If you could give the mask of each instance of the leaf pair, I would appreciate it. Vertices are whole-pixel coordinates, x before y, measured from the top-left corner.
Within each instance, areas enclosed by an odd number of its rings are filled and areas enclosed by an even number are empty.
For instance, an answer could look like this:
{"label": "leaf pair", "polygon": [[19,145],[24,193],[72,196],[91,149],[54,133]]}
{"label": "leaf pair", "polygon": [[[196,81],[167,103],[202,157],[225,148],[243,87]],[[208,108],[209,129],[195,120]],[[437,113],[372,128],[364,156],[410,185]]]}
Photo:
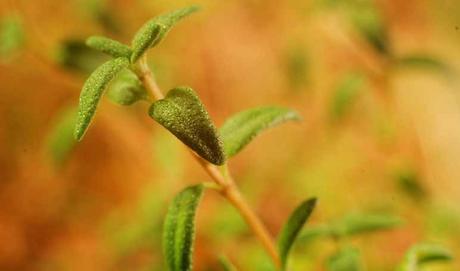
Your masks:
{"label": "leaf pair", "polygon": [[255,137],[265,129],[289,120],[299,119],[298,114],[292,110],[276,107],[264,107],[252,109],[239,113],[228,120],[221,129],[219,134],[199,98],[191,88],[185,87],[180,87],[170,90],[164,99],[154,102],[149,111],[149,115],[171,132],[199,155],[210,162],[219,165],[225,163],[226,158],[231,157],[237,153]]}

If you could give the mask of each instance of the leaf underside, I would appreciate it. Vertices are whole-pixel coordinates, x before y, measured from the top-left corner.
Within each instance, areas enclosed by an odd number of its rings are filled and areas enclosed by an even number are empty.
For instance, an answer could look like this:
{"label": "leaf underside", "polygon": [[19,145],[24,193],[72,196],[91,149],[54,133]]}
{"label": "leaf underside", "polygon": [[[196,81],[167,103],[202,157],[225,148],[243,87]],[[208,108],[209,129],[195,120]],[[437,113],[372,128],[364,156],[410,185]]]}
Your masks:
{"label": "leaf underside", "polygon": [[178,87],[169,91],[165,98],[157,101],[152,104],[149,111],[150,116],[176,136],[176,137],[202,157],[213,164],[222,165],[225,161],[225,157],[222,145],[215,127],[207,112],[198,97],[192,89],[187,87]]}
{"label": "leaf underside", "polygon": [[270,106],[268,107],[262,107],[246,110],[238,113],[227,120],[221,128],[220,132],[224,145],[225,155],[229,158],[235,155],[240,151],[259,134],[266,129],[272,127],[290,120],[299,120],[300,118],[297,112],[290,109],[278,107]]}
{"label": "leaf underside", "polygon": [[138,30],[133,39],[131,43],[133,50],[131,57],[131,62],[134,63],[150,48],[158,44],[166,35],[169,31],[178,21],[187,16],[195,12],[199,9],[197,5],[184,8],[174,11],[158,16],[148,21]]}
{"label": "leaf underside", "polygon": [[420,266],[429,263],[441,261],[450,261],[453,257],[450,251],[443,247],[435,244],[423,243],[412,246],[406,254],[403,261],[399,266],[398,271],[418,271]]}
{"label": "leaf underside", "polygon": [[90,36],[86,41],[86,45],[94,49],[116,58],[119,57],[124,57],[129,59],[131,55],[132,51],[130,47],[115,40],[113,40],[109,38],[101,36]]}
{"label": "leaf underside", "polygon": [[289,252],[297,237],[302,228],[307,220],[310,216],[316,204],[316,198],[312,198],[305,201],[300,204],[294,211],[290,216],[287,222],[282,229],[279,236],[278,241],[278,249],[282,265],[282,270],[286,270],[287,261]]}
{"label": "leaf underside", "polygon": [[128,59],[124,58],[116,58],[103,64],[93,72],[84,84],[80,96],[79,107],[77,119],[74,132],[74,135],[77,140],[81,140],[87,129],[96,111],[100,99],[107,86],[114,77],[124,68],[128,67],[129,63]]}
{"label": "leaf underside", "polygon": [[170,206],[164,223],[163,234],[163,249],[167,264],[170,271],[188,271],[192,270],[192,258],[195,233],[195,221],[196,211],[203,193],[203,185],[195,185],[185,189],[176,196]]}

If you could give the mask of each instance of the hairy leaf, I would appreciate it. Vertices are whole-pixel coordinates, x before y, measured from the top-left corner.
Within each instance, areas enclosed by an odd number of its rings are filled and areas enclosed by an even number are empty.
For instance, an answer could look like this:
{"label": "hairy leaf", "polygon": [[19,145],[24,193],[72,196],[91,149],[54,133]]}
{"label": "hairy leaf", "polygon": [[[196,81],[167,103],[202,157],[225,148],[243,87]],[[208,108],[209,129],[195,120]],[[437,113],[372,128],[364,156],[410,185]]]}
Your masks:
{"label": "hairy leaf", "polygon": [[409,249],[404,258],[402,263],[398,266],[398,271],[418,271],[420,266],[424,264],[433,262],[438,261],[450,261],[453,257],[450,251],[443,247],[435,244],[421,243],[413,246]]}
{"label": "hairy leaf", "polygon": [[360,253],[358,249],[351,247],[345,247],[340,250],[336,253],[331,256],[327,261],[326,266],[328,271],[360,271],[364,270],[362,262]]}
{"label": "hairy leaf", "polygon": [[100,99],[107,86],[114,77],[124,68],[128,67],[129,63],[128,59],[124,58],[116,58],[116,59],[106,62],[94,71],[86,81],[83,86],[80,96],[78,115],[74,133],[76,139],[80,141],[87,129],[96,111]]}
{"label": "hairy leaf", "polygon": [[290,109],[278,107],[261,107],[247,110],[238,113],[227,120],[221,128],[220,131],[224,145],[225,154],[226,154],[228,158],[233,156],[241,150],[259,134],[266,129],[272,127],[290,120],[299,120],[300,118],[297,112]]}
{"label": "hairy leaf", "polygon": [[131,58],[132,63],[136,62],[148,49],[158,44],[166,35],[169,31],[179,20],[196,11],[199,9],[197,5],[179,9],[156,17],[148,21],[138,30],[133,39],[131,43],[133,50]]}
{"label": "hairy leaf", "polygon": [[55,166],[61,166],[66,160],[74,147],[76,142],[73,134],[73,130],[75,126],[76,119],[77,113],[77,109],[73,107],[65,109],[63,112],[60,112],[49,134],[47,143],[48,147],[48,151],[51,158]]}
{"label": "hairy leaf", "polygon": [[297,237],[302,228],[307,220],[310,216],[316,204],[316,198],[312,198],[305,201],[300,204],[294,211],[290,216],[287,222],[283,227],[280,233],[278,240],[278,249],[282,265],[282,270],[286,270],[287,261],[289,252]]}
{"label": "hairy leaf", "polygon": [[102,52],[116,58],[121,57],[130,58],[132,52],[131,48],[126,45],[119,42],[106,37],[100,36],[90,36],[86,41],[86,45],[94,49]]}
{"label": "hairy leaf", "polygon": [[203,105],[194,91],[188,87],[178,87],[169,91],[165,98],[157,101],[152,104],[149,111],[149,115],[167,129],[199,155],[213,164],[222,165],[225,161],[225,156],[223,150],[222,145],[215,127]]}
{"label": "hairy leaf", "polygon": [[204,189],[202,185],[197,185],[186,188],[176,196],[170,206],[164,223],[163,234],[163,249],[166,259],[166,261],[170,271],[188,271],[192,270],[192,259],[195,231],[195,219],[196,211]]}
{"label": "hairy leaf", "polygon": [[219,262],[221,265],[223,270],[226,271],[237,271],[237,269],[231,262],[228,258],[224,256],[220,256],[219,258]]}
{"label": "hairy leaf", "polygon": [[350,73],[343,78],[336,87],[335,92],[332,98],[331,105],[331,117],[336,120],[342,117],[349,109],[351,105],[356,99],[364,83],[364,79],[363,75],[355,73]]}
{"label": "hairy leaf", "polygon": [[128,69],[125,69],[117,75],[109,85],[107,93],[107,97],[114,102],[120,105],[130,105],[138,101],[143,100],[147,100],[147,94],[145,89],[142,84],[134,73]]}

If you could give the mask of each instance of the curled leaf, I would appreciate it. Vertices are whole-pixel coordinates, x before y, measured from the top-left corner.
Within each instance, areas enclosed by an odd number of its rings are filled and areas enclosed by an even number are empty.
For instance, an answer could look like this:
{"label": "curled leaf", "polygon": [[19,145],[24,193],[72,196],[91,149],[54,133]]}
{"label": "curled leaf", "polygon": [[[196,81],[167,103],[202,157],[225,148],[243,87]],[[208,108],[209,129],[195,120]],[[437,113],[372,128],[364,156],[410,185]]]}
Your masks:
{"label": "curled leaf", "polygon": [[156,17],[148,21],[138,30],[133,39],[131,43],[133,50],[131,58],[131,62],[134,63],[150,48],[158,44],[166,35],[173,26],[181,19],[189,15],[194,12],[195,12],[200,8],[197,6],[191,6],[185,8],[179,9]]}
{"label": "curled leaf", "polygon": [[115,103],[126,106],[134,103],[141,100],[147,100],[147,94],[145,89],[142,84],[134,73],[127,69],[125,69],[119,73],[115,79],[111,82],[107,92],[107,97]]}
{"label": "curled leaf", "polygon": [[282,270],[285,270],[286,268],[288,256],[290,250],[299,233],[307,220],[310,216],[316,204],[316,198],[312,198],[305,201],[300,204],[294,211],[290,216],[287,222],[283,227],[280,233],[278,240],[278,249],[282,265]]}
{"label": "curled leaf", "polygon": [[84,84],[80,96],[78,115],[74,131],[74,135],[77,140],[81,140],[87,129],[96,111],[100,99],[107,86],[114,77],[124,68],[128,67],[129,63],[128,59],[124,58],[116,58],[103,64],[93,72]]}
{"label": "curled leaf", "polygon": [[398,271],[418,271],[420,266],[429,263],[437,261],[450,261],[453,257],[450,251],[443,247],[435,244],[424,243],[420,243],[415,245],[410,248],[406,254],[402,263],[398,266]]}
{"label": "curled leaf", "polygon": [[225,154],[226,154],[228,158],[234,156],[240,151],[259,134],[266,129],[272,127],[290,120],[299,120],[300,118],[297,112],[290,109],[278,107],[261,107],[247,110],[238,113],[227,120],[221,128],[220,131],[224,145]]}
{"label": "curled leaf", "polygon": [[163,249],[167,264],[170,271],[188,271],[192,270],[192,258],[195,235],[195,218],[197,208],[203,193],[203,185],[195,185],[185,189],[176,196],[170,206],[164,223],[163,234]]}
{"label": "curled leaf", "polygon": [[225,156],[223,150],[222,145],[215,127],[203,105],[197,95],[191,88],[185,87],[180,87],[170,90],[164,99],[155,102],[150,106],[149,115],[155,120],[167,129],[199,155],[213,164],[222,165],[225,161]]}
{"label": "curled leaf", "polygon": [[94,49],[102,52],[116,58],[121,57],[130,58],[130,56],[132,52],[131,48],[126,45],[119,42],[106,37],[100,36],[90,36],[86,41],[86,45]]}
{"label": "curled leaf", "polygon": [[360,271],[364,270],[362,262],[360,253],[358,249],[351,247],[344,247],[334,254],[328,259],[326,264],[327,270],[332,271]]}

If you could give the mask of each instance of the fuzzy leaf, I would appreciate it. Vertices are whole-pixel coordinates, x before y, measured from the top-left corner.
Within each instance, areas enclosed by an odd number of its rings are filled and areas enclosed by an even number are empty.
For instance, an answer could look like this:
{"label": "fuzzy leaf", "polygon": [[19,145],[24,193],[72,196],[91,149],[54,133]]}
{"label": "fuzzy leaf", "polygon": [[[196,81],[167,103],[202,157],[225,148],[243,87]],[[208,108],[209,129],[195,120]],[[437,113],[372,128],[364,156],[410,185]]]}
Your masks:
{"label": "fuzzy leaf", "polygon": [[132,52],[131,48],[126,45],[119,42],[106,37],[100,36],[90,36],[86,41],[86,45],[94,49],[102,52],[116,58],[121,57],[130,58]]}
{"label": "fuzzy leaf", "polygon": [[173,26],[181,19],[189,15],[194,12],[195,12],[200,8],[197,6],[191,6],[185,8],[179,9],[156,17],[148,21],[138,30],[133,39],[131,43],[133,50],[131,58],[131,62],[134,63],[150,48],[158,44],[166,35]]}
{"label": "fuzzy leaf", "polygon": [[176,196],[170,206],[164,223],[163,234],[163,249],[167,264],[170,271],[188,271],[192,270],[192,258],[195,233],[195,219],[196,211],[204,189],[202,185],[197,185],[186,188]]}
{"label": "fuzzy leaf", "polygon": [[240,151],[259,134],[266,129],[272,127],[290,120],[299,120],[300,118],[297,112],[290,109],[278,107],[260,107],[258,108],[250,109],[238,113],[227,120],[222,127],[220,131],[224,145],[225,154],[229,158],[235,155]]}
{"label": "fuzzy leaf", "polygon": [[356,99],[364,83],[364,78],[361,74],[351,73],[344,77],[336,87],[334,95],[331,102],[331,115],[332,119],[336,120],[344,116],[344,115]]}
{"label": "fuzzy leaf", "polygon": [[147,94],[144,87],[135,74],[128,69],[126,69],[121,72],[118,75],[110,84],[107,91],[107,97],[115,103],[121,105],[130,105],[138,101],[143,100],[147,100]]}
{"label": "fuzzy leaf", "polygon": [[436,261],[450,261],[453,257],[450,251],[443,247],[438,245],[425,243],[420,243],[422,244],[417,244],[411,247],[406,254],[402,263],[398,266],[398,271],[418,271],[420,266],[424,264],[429,263]]}
{"label": "fuzzy leaf", "polygon": [[74,135],[77,140],[81,140],[87,129],[96,111],[100,99],[107,86],[114,77],[124,68],[128,67],[129,63],[128,59],[124,58],[116,58],[103,64],[93,72],[84,84],[80,95],[79,108],[77,120],[75,128]]}
{"label": "fuzzy leaf", "polygon": [[287,261],[289,252],[297,237],[302,228],[307,220],[310,216],[316,204],[316,198],[312,198],[305,201],[300,204],[294,211],[290,216],[287,222],[283,227],[280,233],[278,240],[278,249],[282,265],[282,270],[286,270]]}
{"label": "fuzzy leaf", "polygon": [[199,155],[210,162],[217,165],[222,165],[225,161],[225,156],[223,150],[222,145],[215,127],[203,105],[196,94],[191,88],[185,87],[178,87],[169,91],[165,98],[157,101],[152,104],[149,111],[149,115],[172,133],[185,144],[193,150]]}
{"label": "fuzzy leaf", "polygon": [[61,166],[66,160],[74,147],[76,142],[73,134],[73,130],[75,126],[76,119],[77,113],[77,108],[71,107],[60,113],[54,124],[54,126],[49,134],[47,143],[48,147],[48,151],[53,163],[57,166]]}
{"label": "fuzzy leaf", "polygon": [[219,258],[219,262],[222,267],[223,270],[226,271],[237,271],[237,268],[232,264],[228,258],[224,256],[220,256]]}
{"label": "fuzzy leaf", "polygon": [[327,270],[332,271],[360,271],[364,270],[363,265],[361,261],[361,256],[359,250],[355,248],[351,247],[345,247],[340,250],[335,254],[328,259],[326,264]]}

